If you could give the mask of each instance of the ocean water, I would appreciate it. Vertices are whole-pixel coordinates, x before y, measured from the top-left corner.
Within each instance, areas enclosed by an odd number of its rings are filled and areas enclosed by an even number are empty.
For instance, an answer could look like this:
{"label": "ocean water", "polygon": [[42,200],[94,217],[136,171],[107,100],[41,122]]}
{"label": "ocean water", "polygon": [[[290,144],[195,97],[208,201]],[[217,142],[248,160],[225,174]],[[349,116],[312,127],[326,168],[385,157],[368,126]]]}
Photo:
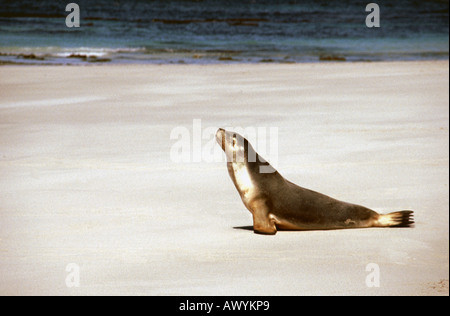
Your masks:
{"label": "ocean water", "polygon": [[[153,1],[133,0],[126,1],[114,0],[17,1],[0,0],[0,64],[30,64],[141,63],[249,63],[270,62],[285,63],[308,62],[449,59],[449,1],[427,0],[354,1],[346,0],[327,1],[215,0],[157,0]],[[66,24],[66,5],[72,1],[79,5],[80,11],[80,27],[69,28]],[[366,27],[366,5],[373,1],[380,6],[380,27]]]}

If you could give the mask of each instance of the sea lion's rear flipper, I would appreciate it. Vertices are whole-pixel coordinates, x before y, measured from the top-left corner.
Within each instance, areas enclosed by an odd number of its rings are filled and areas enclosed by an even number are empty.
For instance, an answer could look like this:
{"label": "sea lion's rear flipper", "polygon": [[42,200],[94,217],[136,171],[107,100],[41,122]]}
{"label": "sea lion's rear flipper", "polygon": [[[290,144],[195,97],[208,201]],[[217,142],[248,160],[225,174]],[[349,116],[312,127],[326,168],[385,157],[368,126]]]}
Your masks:
{"label": "sea lion's rear flipper", "polygon": [[380,214],[377,222],[375,226],[380,227],[410,227],[414,222],[413,215],[413,211],[402,211],[394,212],[387,214]]}

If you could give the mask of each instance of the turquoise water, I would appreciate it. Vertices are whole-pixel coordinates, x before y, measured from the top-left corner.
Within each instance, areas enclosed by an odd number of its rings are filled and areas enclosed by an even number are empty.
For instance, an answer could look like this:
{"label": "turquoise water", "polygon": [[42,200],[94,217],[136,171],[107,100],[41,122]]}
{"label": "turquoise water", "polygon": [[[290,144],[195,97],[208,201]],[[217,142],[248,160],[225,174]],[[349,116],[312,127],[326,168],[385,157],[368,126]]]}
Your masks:
{"label": "turquoise water", "polygon": [[368,28],[364,22],[368,13],[364,10],[370,1],[264,1],[251,0],[229,1],[212,0],[144,1],[135,0],[129,1],[74,1],[80,7],[80,28],[70,28],[66,26],[66,6],[69,1],[18,1],[0,0],[0,63],[78,64],[91,63],[244,63],[275,62],[282,63],[327,61],[332,60],[349,61],[408,60],[449,59],[449,1],[376,1],[380,8],[380,28]]}

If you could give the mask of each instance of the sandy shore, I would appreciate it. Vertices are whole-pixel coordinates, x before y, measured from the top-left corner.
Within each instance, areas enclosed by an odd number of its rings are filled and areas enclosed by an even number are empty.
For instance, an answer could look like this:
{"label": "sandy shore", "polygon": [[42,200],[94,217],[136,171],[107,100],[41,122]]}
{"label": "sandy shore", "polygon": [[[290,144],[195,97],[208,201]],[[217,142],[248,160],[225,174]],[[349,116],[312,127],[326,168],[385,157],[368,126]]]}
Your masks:
{"label": "sandy shore", "polygon": [[[117,294],[164,295],[449,295],[449,62],[338,63],[283,65],[218,65],[210,66],[176,65],[61,67],[0,66],[0,294],[79,295]],[[195,143],[194,120],[201,119],[202,129],[221,127],[278,128],[278,155],[267,159],[276,159],[279,172],[295,183],[346,201],[364,205],[380,212],[410,209],[415,211],[416,227],[411,229],[369,229],[303,232],[280,232],[275,236],[256,235],[244,227],[252,225],[251,215],[243,206],[222,162],[193,161],[178,163],[169,158],[175,141],[169,137],[176,127],[193,132],[188,137]],[[372,272],[365,269],[372,262],[379,267],[379,287],[368,287],[366,280]],[[200,146],[207,146],[208,138]]]}

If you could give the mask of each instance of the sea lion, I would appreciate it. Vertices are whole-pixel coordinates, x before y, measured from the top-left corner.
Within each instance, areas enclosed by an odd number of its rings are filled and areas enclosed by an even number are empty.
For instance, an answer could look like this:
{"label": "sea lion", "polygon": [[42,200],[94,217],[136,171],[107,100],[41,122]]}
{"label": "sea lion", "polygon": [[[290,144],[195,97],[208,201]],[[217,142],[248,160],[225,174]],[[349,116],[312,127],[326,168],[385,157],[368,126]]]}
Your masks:
{"label": "sea lion", "polygon": [[216,140],[226,154],[228,172],[244,204],[253,216],[253,229],[255,233],[266,234],[276,234],[278,230],[320,230],[375,227],[410,227],[413,223],[413,211],[400,211],[387,214],[380,214],[366,207],[337,200],[325,195],[299,186],[287,180],[276,171],[270,164],[257,154],[248,140],[237,133],[219,129],[216,134]]}

